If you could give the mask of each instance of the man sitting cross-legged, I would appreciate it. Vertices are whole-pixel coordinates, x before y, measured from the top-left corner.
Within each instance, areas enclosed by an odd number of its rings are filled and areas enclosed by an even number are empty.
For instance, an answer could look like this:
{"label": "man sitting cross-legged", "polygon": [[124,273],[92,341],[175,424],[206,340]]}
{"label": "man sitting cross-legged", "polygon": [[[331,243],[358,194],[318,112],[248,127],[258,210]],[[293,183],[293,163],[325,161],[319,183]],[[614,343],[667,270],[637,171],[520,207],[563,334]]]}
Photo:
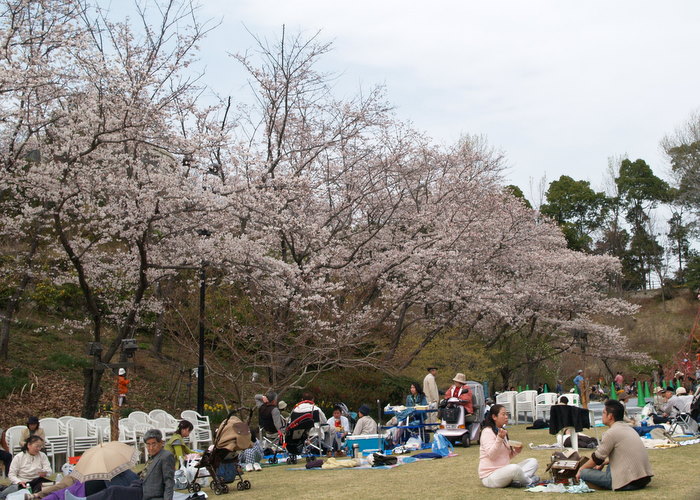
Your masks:
{"label": "man sitting cross-legged", "polygon": [[[650,482],[653,475],[647,452],[637,432],[630,426],[623,422],[624,414],[624,407],[619,401],[607,400],[602,415],[603,423],[610,428],[603,435],[600,444],[591,457],[581,468],[577,474],[577,478],[603,489],[620,491],[642,489]],[[604,468],[605,463],[609,465]]]}

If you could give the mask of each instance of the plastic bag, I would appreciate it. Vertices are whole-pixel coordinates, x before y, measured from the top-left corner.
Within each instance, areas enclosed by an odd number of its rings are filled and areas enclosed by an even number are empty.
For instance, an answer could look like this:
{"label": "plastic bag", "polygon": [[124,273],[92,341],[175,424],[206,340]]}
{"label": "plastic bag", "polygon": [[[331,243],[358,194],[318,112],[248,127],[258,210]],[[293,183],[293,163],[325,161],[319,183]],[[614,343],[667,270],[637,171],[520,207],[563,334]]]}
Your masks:
{"label": "plastic bag", "polygon": [[422,440],[418,437],[412,437],[407,440],[407,441],[403,447],[407,450],[418,450],[422,448]]}
{"label": "plastic bag", "polygon": [[433,452],[440,455],[444,457],[449,455],[452,450],[453,452],[453,446],[446,437],[440,434],[436,433],[433,438],[432,449]]}
{"label": "plastic bag", "polygon": [[28,489],[21,489],[17,491],[9,494],[5,497],[8,500],[24,500],[26,494],[31,494],[30,490]]}
{"label": "plastic bag", "polygon": [[174,476],[174,481],[175,485],[174,488],[179,490],[182,489],[186,489],[188,486],[188,480],[186,472],[184,468],[182,468],[175,471]]}

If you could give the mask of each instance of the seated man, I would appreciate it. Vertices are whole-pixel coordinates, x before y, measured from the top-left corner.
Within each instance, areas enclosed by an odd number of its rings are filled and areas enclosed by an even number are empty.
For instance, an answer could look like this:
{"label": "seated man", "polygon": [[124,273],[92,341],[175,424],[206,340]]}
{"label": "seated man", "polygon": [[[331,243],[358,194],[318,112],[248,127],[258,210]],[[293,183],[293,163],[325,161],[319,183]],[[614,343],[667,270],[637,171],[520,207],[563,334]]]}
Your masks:
{"label": "seated man", "polygon": [[265,437],[273,441],[277,438],[279,433],[283,430],[285,423],[278,407],[278,397],[277,393],[273,391],[269,391],[265,397],[266,401],[263,405],[259,407],[259,423],[265,435]]}
{"label": "seated man", "polygon": [[359,417],[352,434],[353,436],[364,435],[372,435],[378,433],[378,427],[376,423],[369,414],[371,410],[368,406],[363,404],[358,410],[358,417]]}
{"label": "seated man", "polygon": [[[611,428],[603,434],[600,444],[589,460],[581,468],[577,473],[577,479],[604,489],[619,491],[643,489],[650,482],[653,475],[647,452],[639,436],[633,428],[623,422],[624,414],[624,407],[619,401],[607,400],[602,415],[603,423]],[[607,463],[609,467],[602,468]]]}
{"label": "seated man", "polygon": [[453,397],[460,400],[460,404],[464,406],[467,415],[473,414],[472,394],[467,385],[466,376],[462,373],[457,373],[453,380],[454,384],[447,390],[444,397],[446,400]]}
{"label": "seated man", "polygon": [[656,424],[668,422],[671,418],[675,417],[681,411],[679,411],[685,404],[675,392],[673,387],[670,386],[666,388],[664,395],[665,402],[661,409],[661,415],[653,415],[652,419],[655,425]]}
{"label": "seated man", "polygon": [[130,486],[111,486],[93,495],[87,496],[88,500],[173,500],[175,460],[174,455],[165,449],[162,432],[158,429],[150,429],[144,433],[144,440],[149,457],[138,481],[134,481]]}

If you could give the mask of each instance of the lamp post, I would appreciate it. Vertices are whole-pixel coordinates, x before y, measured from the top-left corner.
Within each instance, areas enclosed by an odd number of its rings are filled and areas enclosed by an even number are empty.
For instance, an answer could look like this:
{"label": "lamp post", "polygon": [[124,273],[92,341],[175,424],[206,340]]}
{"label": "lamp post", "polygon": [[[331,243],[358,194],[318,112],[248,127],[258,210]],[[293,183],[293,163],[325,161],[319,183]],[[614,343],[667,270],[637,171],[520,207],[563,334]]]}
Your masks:
{"label": "lamp post", "polygon": [[206,267],[203,262],[200,271],[199,306],[199,318],[198,322],[199,328],[199,345],[197,395],[197,411],[200,415],[204,415],[204,385],[205,381],[204,366],[204,353],[205,327],[204,323],[205,315],[206,283]]}
{"label": "lamp post", "polygon": [[[204,414],[205,369],[204,360],[205,324],[206,279],[206,261],[202,261],[200,268],[199,306],[199,316],[198,320],[199,332],[199,349],[197,377],[197,411],[200,415]],[[206,229],[198,229],[197,234],[205,238],[210,236],[211,232]]]}

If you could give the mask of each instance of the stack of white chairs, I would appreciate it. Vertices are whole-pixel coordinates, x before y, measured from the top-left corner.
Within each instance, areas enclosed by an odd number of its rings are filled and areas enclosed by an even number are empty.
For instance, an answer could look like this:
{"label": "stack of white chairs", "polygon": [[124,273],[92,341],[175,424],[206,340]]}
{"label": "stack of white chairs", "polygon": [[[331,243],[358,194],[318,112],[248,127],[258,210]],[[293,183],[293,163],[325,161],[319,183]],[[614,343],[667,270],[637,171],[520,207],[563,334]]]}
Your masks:
{"label": "stack of white chairs", "polygon": [[69,416],[64,416],[57,418],[65,425],[66,425],[68,421],[78,417],[67,415]]}
{"label": "stack of white chairs", "polygon": [[70,450],[73,456],[77,455],[98,444],[98,438],[96,429],[90,422],[89,420],[82,418],[74,418],[69,420],[66,425],[68,428],[70,439]]}
{"label": "stack of white chairs", "polygon": [[91,421],[97,432],[98,441],[99,443],[111,441],[111,419],[107,417],[101,417]]}
{"label": "stack of white chairs", "polygon": [[558,395],[555,393],[543,393],[537,395],[535,402],[536,405],[535,418],[541,418],[545,420],[549,420],[550,416],[550,410],[552,405],[556,404]]}
{"label": "stack of white chairs", "polygon": [[155,426],[163,432],[164,436],[168,437],[175,433],[177,429],[179,422],[171,415],[167,411],[156,409],[151,411],[148,415],[151,420],[155,422]]}
{"label": "stack of white chairs", "polygon": [[536,400],[537,394],[537,390],[527,390],[521,392],[516,395],[516,422],[520,422],[520,415],[523,415],[523,421],[527,422],[527,416],[529,413],[533,421],[535,420]]}
{"label": "stack of white chairs", "polygon": [[132,411],[128,416],[129,419],[135,421],[136,423],[147,424],[151,425],[151,426],[155,427],[155,424],[149,416],[148,414],[142,411]]}
{"label": "stack of white chairs", "polygon": [[213,434],[211,428],[210,421],[208,416],[203,416],[192,410],[186,410],[181,413],[181,418],[188,421],[193,424],[194,428],[192,433],[190,435],[190,439],[193,449],[204,449],[204,445],[209,445],[213,444]]}
{"label": "stack of white chairs", "polygon": [[516,399],[517,391],[506,391],[496,395],[496,403],[504,406],[510,415],[510,419],[514,419],[516,415],[515,416],[516,406]]}
{"label": "stack of white chairs", "polygon": [[23,425],[10,427],[6,431],[6,439],[8,444],[9,450],[12,455],[16,455],[17,453],[21,452],[21,447],[20,443],[22,431],[27,427]]}
{"label": "stack of white chairs", "polygon": [[53,470],[56,471],[56,455],[63,455],[66,462],[70,453],[70,436],[67,428],[59,419],[53,418],[44,418],[40,420],[40,427],[44,430],[46,437],[46,444],[47,456],[51,459]]}

